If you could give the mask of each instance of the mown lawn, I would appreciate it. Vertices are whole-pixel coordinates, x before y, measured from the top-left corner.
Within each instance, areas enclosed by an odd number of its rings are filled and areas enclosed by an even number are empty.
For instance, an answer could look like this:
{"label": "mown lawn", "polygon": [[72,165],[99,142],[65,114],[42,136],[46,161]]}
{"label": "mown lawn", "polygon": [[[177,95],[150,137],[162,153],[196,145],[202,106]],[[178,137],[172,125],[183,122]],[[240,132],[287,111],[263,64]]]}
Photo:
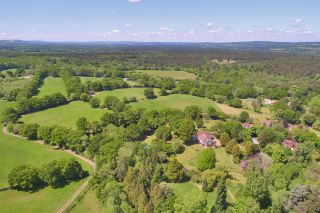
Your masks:
{"label": "mown lawn", "polygon": [[[227,169],[232,177],[232,182],[234,182],[243,183],[245,180],[242,169],[239,165],[234,163],[232,159],[232,156],[227,154],[224,148],[216,148],[214,149],[216,156],[217,161],[216,163],[216,167],[222,167],[227,168]],[[198,144],[194,144],[196,145],[187,146],[185,147],[185,151],[181,154],[176,155],[178,161],[183,164],[184,167],[190,170],[197,170],[196,165],[196,158],[199,152],[205,148]]]}
{"label": "mown lawn", "polygon": [[[125,97],[129,98],[133,96],[137,98],[137,100],[146,98],[145,97],[144,94],[144,90],[147,88],[127,88],[123,89],[119,89],[108,91],[98,92],[96,95],[97,98],[101,99],[102,102],[106,96],[117,96],[121,101],[123,97]],[[156,96],[159,90],[158,89],[154,89]]]}
{"label": "mown lawn", "polygon": [[5,110],[6,109],[12,107],[16,106],[15,105],[15,102],[10,102],[2,100],[0,100],[0,119],[2,115],[2,114]]}
{"label": "mown lawn", "polygon": [[[31,164],[37,166],[39,166],[44,163],[57,159],[74,157],[67,153],[61,150],[54,150],[52,147],[38,144],[34,142],[3,134],[2,130],[2,126],[0,126],[1,130],[0,135],[0,187],[8,187],[7,179],[8,175],[14,167],[24,164]],[[55,189],[48,187],[45,188],[33,193],[13,190],[1,191],[0,194],[0,206],[1,212],[6,213],[25,212],[23,213],[42,212],[54,212],[69,199],[69,198],[80,186],[84,180],[77,182],[73,182],[63,188]],[[82,165],[84,169],[92,173],[92,168],[86,163],[76,158]]]}
{"label": "mown lawn", "polygon": [[56,125],[63,126],[71,128],[76,128],[76,122],[80,117],[84,117],[88,119],[88,121],[98,121],[107,110],[105,109],[94,109],[87,103],[76,101],[77,102],[72,102],[66,105],[61,106],[42,111],[37,112],[30,114],[24,115],[21,120],[26,123],[37,123],[41,125],[45,125],[47,126],[52,125]]}
{"label": "mown lawn", "polygon": [[47,77],[44,81],[44,83],[39,90],[40,90],[38,95],[36,96],[41,97],[42,97],[46,95],[50,95],[59,92],[64,95],[66,95],[66,91],[65,86],[63,80],[59,77]]}
{"label": "mown lawn", "polygon": [[91,190],[90,190],[79,200],[81,201],[75,202],[75,207],[71,209],[70,213],[89,213],[87,212],[93,213],[97,213],[106,212],[106,210],[100,203],[97,197],[96,196],[95,191]]}
{"label": "mown lawn", "polygon": [[[71,158],[71,155],[63,151],[54,150],[52,147],[38,144],[34,142],[26,140],[21,139],[3,134],[2,129],[1,125],[0,140],[0,157],[1,155],[0,162],[0,187],[4,187],[8,186],[7,179],[8,175],[13,168],[22,164],[29,163],[37,166],[55,159],[67,158]],[[91,171],[91,167],[85,163],[81,161],[85,169]]]}
{"label": "mown lawn", "polygon": [[47,187],[37,192],[32,193],[13,190],[4,191],[0,192],[0,208],[2,213],[18,213],[16,212],[31,213],[40,212],[53,213],[57,211],[72,195],[81,185],[84,180],[77,182],[73,182],[66,186],[62,188],[54,189],[50,187]]}
{"label": "mown lawn", "polygon": [[215,106],[215,104],[212,100],[205,98],[188,95],[182,94],[171,94],[173,95],[165,96],[160,96],[156,99],[150,100],[146,99],[130,104],[134,107],[141,108],[160,109],[165,107],[177,109],[182,110],[187,106],[195,105],[200,107],[201,108],[203,112],[207,112],[208,107],[211,106]]}
{"label": "mown lawn", "polygon": [[225,104],[216,103],[216,106],[226,114],[231,115],[239,116],[242,111],[247,111],[249,114],[251,118],[253,118],[256,123],[259,123],[268,118],[270,118],[270,113],[268,109],[266,108],[262,108],[262,113],[257,113],[252,110],[249,108],[245,109],[241,108],[236,108],[229,106]]}
{"label": "mown lawn", "polygon": [[82,83],[84,83],[88,81],[94,82],[97,81],[104,79],[101,77],[80,77]]}
{"label": "mown lawn", "polygon": [[196,76],[192,73],[190,73],[182,71],[169,71],[151,70],[135,70],[133,71],[141,73],[146,74],[153,77],[170,77],[177,80],[192,79],[192,80],[196,79]]}

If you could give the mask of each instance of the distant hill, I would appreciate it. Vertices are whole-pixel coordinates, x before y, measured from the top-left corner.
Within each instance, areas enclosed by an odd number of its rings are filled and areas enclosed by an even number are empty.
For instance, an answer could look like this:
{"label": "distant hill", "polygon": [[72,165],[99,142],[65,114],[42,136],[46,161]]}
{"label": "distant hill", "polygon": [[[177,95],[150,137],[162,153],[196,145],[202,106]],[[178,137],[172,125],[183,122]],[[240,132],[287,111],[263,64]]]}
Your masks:
{"label": "distant hill", "polygon": [[200,43],[172,42],[133,42],[129,41],[113,42],[108,41],[86,42],[58,42],[36,41],[8,40],[0,40],[0,50],[21,50],[21,46],[23,50],[36,51],[49,51],[50,47],[59,48],[82,48],[86,49],[95,48],[131,48],[129,49],[139,48],[143,47],[147,49],[160,49],[158,50],[171,48],[180,49],[178,48],[190,49],[197,48],[204,49],[218,49],[233,50],[256,51],[271,52],[304,54],[320,56],[320,42],[275,42],[263,41],[241,42],[217,43],[212,43],[206,42]]}

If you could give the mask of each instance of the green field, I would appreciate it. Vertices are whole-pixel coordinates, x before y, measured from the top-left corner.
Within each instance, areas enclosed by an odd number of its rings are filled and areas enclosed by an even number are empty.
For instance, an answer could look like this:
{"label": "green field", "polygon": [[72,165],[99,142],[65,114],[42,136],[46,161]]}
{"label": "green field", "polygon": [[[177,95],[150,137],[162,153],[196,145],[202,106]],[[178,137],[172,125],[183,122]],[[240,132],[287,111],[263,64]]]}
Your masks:
{"label": "green field", "polygon": [[152,100],[145,99],[131,104],[133,107],[140,108],[145,107],[143,108],[156,109],[160,109],[166,107],[182,110],[187,106],[194,105],[198,106],[205,112],[207,112],[208,106],[215,106],[215,104],[212,100],[205,98],[188,95],[182,94],[171,94],[173,95],[166,96],[162,96]]}
{"label": "green field", "polygon": [[[224,148],[215,148],[214,150],[215,152],[217,161],[216,166],[218,167],[222,167],[227,168],[227,169],[232,177],[234,182],[242,183],[245,181],[241,167],[233,162],[232,160],[232,156],[231,156],[226,153]],[[184,165],[187,169],[192,170],[197,170],[196,165],[196,158],[199,152],[205,148],[198,144],[196,144],[191,146],[186,146],[186,147],[185,151],[181,154],[177,155],[177,160]]]}
{"label": "green field", "polygon": [[42,97],[46,95],[50,95],[56,93],[56,92],[60,92],[61,94],[66,95],[66,91],[64,83],[62,79],[58,77],[48,77],[44,80],[44,84],[41,86],[39,94],[36,96],[41,97]]}
{"label": "green field", "polygon": [[88,121],[92,121],[99,120],[103,114],[108,110],[104,109],[94,109],[87,103],[76,101],[77,102],[72,102],[66,105],[61,106],[42,111],[37,112],[30,114],[25,115],[21,120],[26,123],[37,123],[41,125],[57,125],[66,127],[75,128],[75,123],[80,117],[84,117],[88,119]]}
{"label": "green field", "polygon": [[262,113],[257,113],[255,112],[250,108],[247,100],[243,100],[244,107],[245,105],[247,109],[241,108],[236,108],[229,106],[225,104],[216,103],[216,106],[222,110],[225,114],[239,116],[242,111],[247,111],[249,114],[251,118],[253,118],[256,123],[260,123],[265,120],[268,119],[270,119],[270,111],[266,108],[262,108]]}
{"label": "green field", "polygon": [[94,82],[97,81],[104,79],[101,77],[80,77],[82,83],[84,83],[88,81]]}
{"label": "green field", "polygon": [[4,191],[0,192],[0,207],[2,213],[14,213],[21,212],[25,213],[44,212],[53,213],[57,211],[72,195],[81,185],[84,180],[77,182],[73,182],[66,186],[62,188],[54,189],[50,187],[47,187],[37,192],[32,193],[12,190]]}
{"label": "green field", "polygon": [[97,197],[96,196],[95,191],[91,190],[90,190],[80,199],[81,200],[74,203],[75,205],[71,210],[70,212],[73,213],[89,213],[87,212],[93,213],[97,213],[106,212],[105,210],[100,203]]}
{"label": "green field", "polygon": [[[127,88],[123,89],[118,89],[109,91],[105,91],[97,93],[96,96],[98,98],[102,100],[107,96],[109,95],[118,97],[120,100],[124,97],[130,98],[130,97],[134,96],[138,99],[137,100],[145,98],[144,94],[144,90],[147,88]],[[158,89],[154,89],[156,95],[157,95]]]}
{"label": "green field", "polygon": [[192,73],[190,73],[182,71],[169,71],[151,70],[133,70],[136,72],[146,74],[152,77],[170,77],[177,80],[192,79],[192,80],[196,79],[196,76]]}
{"label": "green field", "polygon": [[0,100],[0,116],[1,118],[3,111],[4,113],[4,110],[8,108],[13,107],[15,106],[15,102],[10,102],[2,100]]}

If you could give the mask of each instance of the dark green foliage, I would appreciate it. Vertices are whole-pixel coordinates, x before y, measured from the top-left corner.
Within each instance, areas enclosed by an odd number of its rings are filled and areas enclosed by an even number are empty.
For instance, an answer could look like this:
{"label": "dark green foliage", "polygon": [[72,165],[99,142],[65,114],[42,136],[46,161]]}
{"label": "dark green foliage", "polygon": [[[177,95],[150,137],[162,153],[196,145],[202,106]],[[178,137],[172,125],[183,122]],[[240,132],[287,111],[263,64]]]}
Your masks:
{"label": "dark green foliage", "polygon": [[182,164],[178,162],[178,160],[174,158],[175,159],[171,160],[167,166],[166,172],[166,176],[170,182],[181,182],[185,177],[185,175]]}
{"label": "dark green foliage", "polygon": [[233,107],[237,108],[241,108],[242,107],[242,103],[241,99],[236,98],[232,98],[234,99],[229,100],[228,104]]}
{"label": "dark green foliage", "polygon": [[152,88],[148,88],[144,90],[144,95],[145,95],[147,99],[152,99],[156,98],[156,94],[155,96],[154,91]]}
{"label": "dark green foliage", "polygon": [[49,144],[51,140],[51,136],[52,132],[54,129],[54,127],[40,126],[38,129],[37,134],[37,138],[44,141],[44,143]]}
{"label": "dark green foliage", "polygon": [[270,196],[268,188],[267,181],[264,176],[264,173],[260,170],[250,170],[248,173],[246,183],[245,189],[246,189],[247,196],[251,196],[253,198],[259,203],[262,208],[265,208],[270,205]]}
{"label": "dark green foliage", "polygon": [[162,126],[160,127],[156,130],[155,135],[158,137],[156,138],[162,139],[166,141],[170,140],[172,136],[171,133],[171,128],[167,126]]}
{"label": "dark green foliage", "polygon": [[38,124],[24,124],[20,126],[19,127],[19,134],[25,137],[30,140],[36,140],[37,138],[37,134],[39,126]]}
{"label": "dark green foliage", "polygon": [[197,168],[201,171],[208,170],[206,169],[211,169],[215,167],[216,160],[215,153],[212,148],[207,148],[203,150],[198,154],[196,161]]}
{"label": "dark green foliage", "polygon": [[1,122],[5,124],[14,123],[19,119],[19,116],[17,111],[13,108],[8,108],[2,113],[2,117]]}
{"label": "dark green foliage", "polygon": [[285,133],[279,131],[274,128],[265,128],[258,136],[258,140],[260,143],[260,144],[262,147],[268,145],[266,144],[275,143],[281,143],[285,138]]}
{"label": "dark green foliage", "polygon": [[224,132],[224,133],[221,134],[220,138],[220,142],[223,147],[224,147],[229,143],[231,139],[229,135],[228,134]]}
{"label": "dark green foliage", "polygon": [[191,119],[180,119],[182,120],[178,120],[177,123],[178,127],[174,130],[175,132],[179,137],[182,141],[186,143],[191,141],[193,136],[194,136],[196,132],[195,128],[194,123]]}
{"label": "dark green foliage", "polygon": [[89,102],[91,107],[94,108],[99,108],[100,104],[100,99],[99,99],[95,97],[90,97]]}
{"label": "dark green foliage", "polygon": [[77,129],[83,132],[87,132],[89,130],[90,124],[87,120],[86,118],[82,117],[80,117],[77,121],[76,123]]}
{"label": "dark green foliage", "polygon": [[17,110],[19,114],[24,114],[37,111],[46,109],[62,105],[68,103],[66,97],[64,96],[60,93],[56,93],[51,95],[47,95],[41,98],[34,97],[30,98],[22,98],[17,101]]}
{"label": "dark green foliage", "polygon": [[40,178],[39,177],[38,170],[32,166],[30,165],[23,165],[21,166],[15,167],[10,173],[8,176],[8,183],[11,188],[14,189],[20,190],[27,191],[33,190],[39,187],[42,183]]}
{"label": "dark green foliage", "polygon": [[239,120],[242,122],[249,122],[250,121],[250,117],[248,112],[244,111],[243,110],[240,114]]}
{"label": "dark green foliage", "polygon": [[201,109],[197,106],[187,106],[184,111],[184,112],[186,115],[186,117],[190,118],[195,121],[196,119],[201,118]]}
{"label": "dark green foliage", "polygon": [[60,187],[66,184],[66,179],[64,175],[62,170],[63,166],[60,162],[56,161],[53,161],[46,164],[45,164],[40,168],[39,173],[40,178],[48,185],[53,187],[54,188]]}
{"label": "dark green foliage", "polygon": [[217,191],[217,196],[214,203],[214,208],[216,212],[222,212],[226,210],[227,208],[227,194],[226,181],[225,179],[221,179],[218,184]]}

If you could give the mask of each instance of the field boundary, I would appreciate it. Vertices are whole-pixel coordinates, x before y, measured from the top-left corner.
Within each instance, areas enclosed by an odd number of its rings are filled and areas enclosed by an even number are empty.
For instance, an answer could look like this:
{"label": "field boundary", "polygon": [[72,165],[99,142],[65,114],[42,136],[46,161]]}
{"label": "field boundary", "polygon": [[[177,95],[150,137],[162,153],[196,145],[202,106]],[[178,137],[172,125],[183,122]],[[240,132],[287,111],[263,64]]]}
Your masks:
{"label": "field boundary", "polygon": [[[89,184],[89,182],[92,178],[92,176],[90,176],[79,188],[67,201],[63,206],[58,209],[57,213],[61,213],[65,212],[70,205],[71,204],[75,201],[78,196],[84,191]],[[97,171],[96,170],[96,163],[93,161],[70,150],[64,149],[62,150],[66,152],[69,154],[74,156],[90,165],[93,169],[93,172]],[[28,140],[28,139],[22,136],[13,134],[9,132],[8,131],[6,127],[3,127],[2,132],[3,130],[3,133],[10,136],[15,137],[22,139]],[[46,145],[43,141],[39,140],[34,142],[42,145]],[[6,190],[10,188],[2,188]]]}

